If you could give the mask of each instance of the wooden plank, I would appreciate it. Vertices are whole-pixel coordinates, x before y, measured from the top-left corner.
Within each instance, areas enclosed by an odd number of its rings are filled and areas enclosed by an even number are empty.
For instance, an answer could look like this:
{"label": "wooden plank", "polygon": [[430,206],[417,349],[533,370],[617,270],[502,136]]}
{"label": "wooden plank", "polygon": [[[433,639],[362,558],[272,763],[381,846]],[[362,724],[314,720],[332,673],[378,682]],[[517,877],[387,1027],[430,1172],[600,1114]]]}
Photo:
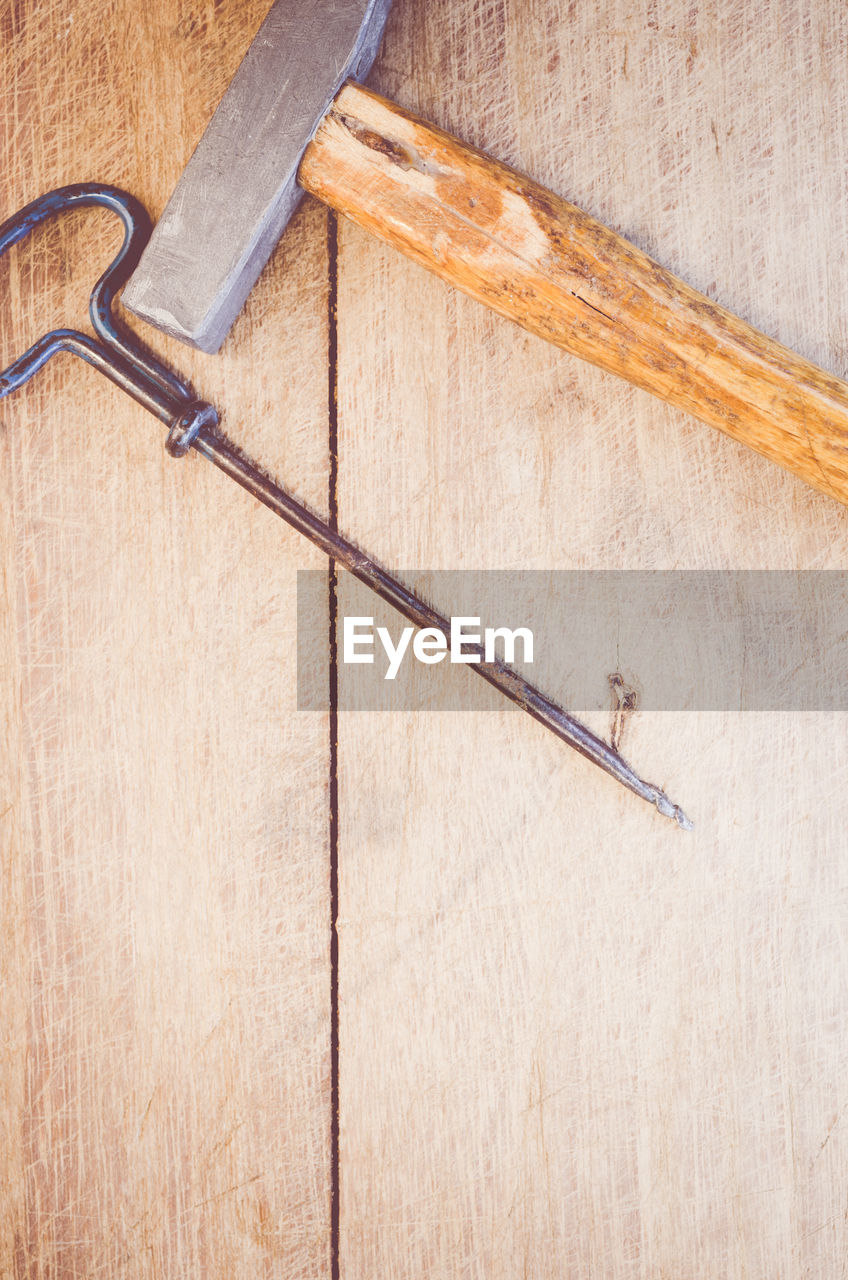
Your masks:
{"label": "wooden plank", "polygon": [[[295,712],[295,569],[322,564],[319,556],[197,458],[175,463],[165,455],[163,429],[82,363],[63,356],[0,408],[2,792],[2,1091],[0,1095],[0,1274],[7,1276],[325,1276],[329,1265],[329,1022],[327,842],[327,715]],[[4,217],[39,192],[66,182],[97,179],[126,185],[158,212],[263,14],[263,0],[231,5],[162,0],[141,9],[122,0],[25,3],[2,6],[0,101]],[[231,434],[320,508],[327,492],[326,248],[325,215],[314,207],[300,216],[224,354],[212,360],[154,340],[224,410]],[[117,244],[116,229],[105,213],[89,212],[42,231],[2,264],[2,353],[18,351],[45,327],[83,321],[87,292]]]}
{"label": "wooden plank", "polygon": [[[848,760],[841,714],[634,713],[625,728],[624,750],[696,818],[694,834],[675,831],[511,708],[491,713],[343,712],[340,719],[341,1273],[351,1276],[838,1275],[846,1248],[842,1177],[846,1148],[843,788]],[[374,86],[395,100],[564,194],[709,296],[823,368],[843,374],[848,311],[843,164],[848,128],[841,71],[847,19],[836,0],[696,3],[611,0],[605,6],[436,2],[396,5]],[[729,440],[501,321],[345,223],[340,236],[340,525],[388,564],[413,568],[842,568],[848,540],[842,509]],[[609,636],[599,636],[597,729],[608,731]]]}

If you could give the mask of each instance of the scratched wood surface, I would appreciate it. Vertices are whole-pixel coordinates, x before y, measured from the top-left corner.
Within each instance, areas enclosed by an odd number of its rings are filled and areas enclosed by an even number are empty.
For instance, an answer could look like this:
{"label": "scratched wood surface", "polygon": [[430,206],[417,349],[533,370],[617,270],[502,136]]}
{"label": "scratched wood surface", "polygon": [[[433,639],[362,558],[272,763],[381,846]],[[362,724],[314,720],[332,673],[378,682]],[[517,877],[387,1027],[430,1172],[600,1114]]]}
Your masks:
{"label": "scratched wood surface", "polygon": [[[695,833],[679,832],[562,748],[514,709],[491,713],[342,713],[340,752],[342,1246],[348,1275],[435,1276],[775,1277],[836,1276],[844,1271],[846,1162],[845,717],[835,714],[634,713],[624,728],[623,749],[695,817]],[[398,1],[374,86],[401,104],[520,168],[613,227],[685,280],[801,354],[844,377],[848,328],[844,159],[848,134],[842,67],[848,26],[840,3],[612,0],[602,5],[448,0],[417,6]],[[387,562],[412,568],[844,568],[848,534],[844,510],[726,438],[524,334],[345,225],[340,250],[340,521]],[[602,693],[615,655],[600,636],[597,678]],[[608,732],[607,710],[592,722]]]}
{"label": "scratched wood surface", "polygon": [[[341,1270],[343,1276],[838,1276],[846,1253],[844,716],[635,713],[624,728],[626,754],[694,814],[696,833],[679,833],[509,707],[488,714],[341,713],[339,746]],[[160,427],[65,356],[23,395],[0,406],[3,865],[0,1275],[140,1277],[329,1274],[328,719],[295,709],[295,569],[321,560],[200,463],[167,460]],[[839,4],[611,1],[606,6],[397,0],[374,85],[577,202],[700,290],[829,371],[846,374],[845,16]],[[341,525],[387,563],[415,568],[846,567],[845,511],[745,449],[489,315],[346,225],[339,243],[339,499]],[[120,0],[48,6],[4,1],[0,87],[4,214],[47,187],[92,176],[126,184],[157,213],[266,6],[158,0],[141,11]],[[221,356],[205,358],[160,344],[227,413],[232,433],[320,508],[327,492],[326,220],[305,208]],[[3,354],[76,311],[114,240],[107,219],[91,213],[41,237],[1,269]]]}
{"label": "scratched wood surface", "polygon": [[[327,873],[327,716],[295,713],[295,570],[322,560],[199,459],[168,460],[161,426],[79,362],[64,355],[0,410],[2,638],[2,797],[0,1169],[0,1276],[9,1277],[326,1276],[329,1264],[329,907]],[[95,179],[122,183],[158,212],[263,13],[264,4],[160,3],[141,8],[119,0],[0,4],[1,217],[59,183]],[[232,433],[320,508],[327,494],[326,221],[313,209],[291,227],[285,269],[268,274],[225,354],[214,360],[167,348],[203,392],[226,409]],[[113,221],[94,210],[40,233],[2,266],[2,352],[7,356],[56,323],[82,323],[88,290],[118,244]]]}

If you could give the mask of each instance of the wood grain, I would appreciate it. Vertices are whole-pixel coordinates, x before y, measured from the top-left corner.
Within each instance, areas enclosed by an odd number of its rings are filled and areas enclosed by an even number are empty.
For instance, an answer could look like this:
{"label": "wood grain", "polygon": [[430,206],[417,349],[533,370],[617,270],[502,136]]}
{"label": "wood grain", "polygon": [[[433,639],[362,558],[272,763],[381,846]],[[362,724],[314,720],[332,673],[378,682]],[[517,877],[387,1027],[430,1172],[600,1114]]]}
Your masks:
{"label": "wood grain", "polygon": [[[839,714],[634,713],[624,727],[623,750],[694,812],[693,835],[671,831],[507,709],[491,713],[341,712],[341,875],[342,1237],[346,1274],[415,1277],[799,1277],[840,1274],[846,1250],[843,1171],[848,1159],[845,1070],[845,719]],[[842,5],[618,2],[596,5],[440,1],[395,7],[376,88],[560,192],[697,287],[815,363],[844,373],[848,320],[844,176],[848,107],[840,76],[846,31]],[[814,568],[848,563],[844,509],[725,436],[501,320],[348,222],[340,223],[340,524],[390,564],[420,568]],[[608,677],[620,661],[613,628],[598,635],[596,729],[609,733]]]}
{"label": "wood grain", "polygon": [[[0,409],[2,813],[0,1135],[0,1275],[30,1280],[75,1276],[131,1277],[326,1276],[329,1266],[329,1027],[326,715],[297,715],[295,704],[295,570],[323,561],[198,458],[176,463],[165,455],[162,428],[79,361],[64,356]],[[263,13],[264,4],[86,2],[2,5],[2,218],[41,191],[71,181],[96,179],[125,185],[158,212]],[[224,410],[229,431],[319,508],[327,503],[326,216],[314,209],[291,228],[288,271],[266,276],[225,355],[212,361],[152,338]],[[118,230],[105,213],[93,212],[47,227],[0,266],[2,358],[17,352],[49,325],[84,322],[87,292],[114,251]]]}
{"label": "wood grain", "polygon": [[[842,795],[848,764],[842,715],[632,714],[622,747],[695,812],[696,833],[678,833],[508,707],[490,714],[340,713],[341,1275],[346,1277],[685,1276],[839,1276],[845,1256],[845,839]],[[294,570],[321,562],[208,468],[165,458],[159,426],[68,359],[0,409],[1,850],[0,1274],[21,1277],[325,1276],[330,1272],[326,716],[295,712]],[[374,83],[388,94],[572,199],[679,275],[816,364],[841,371],[847,350],[845,11],[835,0],[602,5],[397,0]],[[338,267],[339,506],[341,527],[397,568],[845,567],[848,535],[839,505],[689,416],[507,324],[351,225],[341,226]],[[46,187],[94,176],[128,185],[158,213],[265,5],[83,0],[70,6],[1,6],[3,214]],[[324,213],[312,207],[300,215],[222,355],[211,359],[160,344],[226,412],[230,432],[319,508],[327,490],[327,268]],[[81,309],[115,233],[95,215],[49,231],[0,267],[3,354]],[[608,732],[607,679],[617,660],[612,631],[598,637],[596,729]]]}
{"label": "wood grain", "polygon": [[305,153],[299,172],[299,184],[328,204],[474,298],[541,337],[628,380],[745,443],[843,503],[848,503],[848,385],[769,339],[655,263],[645,253],[558,195],[371,91],[351,82],[342,89]]}

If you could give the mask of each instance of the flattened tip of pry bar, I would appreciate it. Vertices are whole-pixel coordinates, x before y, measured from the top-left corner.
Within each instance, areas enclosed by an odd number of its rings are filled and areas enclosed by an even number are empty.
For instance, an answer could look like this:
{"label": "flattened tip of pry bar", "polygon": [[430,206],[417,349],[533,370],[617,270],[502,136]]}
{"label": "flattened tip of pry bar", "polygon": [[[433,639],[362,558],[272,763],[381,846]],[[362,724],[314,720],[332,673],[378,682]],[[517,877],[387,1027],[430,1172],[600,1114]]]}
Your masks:
{"label": "flattened tip of pry bar", "polygon": [[481,667],[476,667],[479,673],[502,689],[506,696],[514,698],[531,715],[540,721],[556,735],[607,773],[622,785],[651,804],[664,816],[674,819],[683,830],[692,830],[694,825],[682,809],[671,801],[663,790],[641,778],[612,745],[597,736],[584,724],[524,681],[507,667],[502,668],[504,676],[508,676],[509,683],[502,684]]}
{"label": "flattened tip of pry bar", "polygon": [[665,816],[673,818],[682,829],[689,831],[694,829],[694,823],[678,805],[673,804],[661,790],[656,789],[653,801],[659,812]]}

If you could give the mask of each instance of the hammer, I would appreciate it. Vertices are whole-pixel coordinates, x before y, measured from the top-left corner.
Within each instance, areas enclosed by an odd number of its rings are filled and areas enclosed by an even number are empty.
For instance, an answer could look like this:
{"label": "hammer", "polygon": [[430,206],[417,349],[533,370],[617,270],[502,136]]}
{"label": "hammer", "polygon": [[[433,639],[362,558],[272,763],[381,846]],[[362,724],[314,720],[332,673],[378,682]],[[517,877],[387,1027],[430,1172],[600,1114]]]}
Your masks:
{"label": "hammer", "polygon": [[310,193],[457,287],[530,331],[658,396],[735,438],[848,505],[848,383],[818,368],[756,330],[658,265],[636,247],[558,195],[356,83],[373,65],[392,0],[276,0],[180,179],[122,299],[132,312],[162,330],[209,353],[218,350],[305,191]]}

